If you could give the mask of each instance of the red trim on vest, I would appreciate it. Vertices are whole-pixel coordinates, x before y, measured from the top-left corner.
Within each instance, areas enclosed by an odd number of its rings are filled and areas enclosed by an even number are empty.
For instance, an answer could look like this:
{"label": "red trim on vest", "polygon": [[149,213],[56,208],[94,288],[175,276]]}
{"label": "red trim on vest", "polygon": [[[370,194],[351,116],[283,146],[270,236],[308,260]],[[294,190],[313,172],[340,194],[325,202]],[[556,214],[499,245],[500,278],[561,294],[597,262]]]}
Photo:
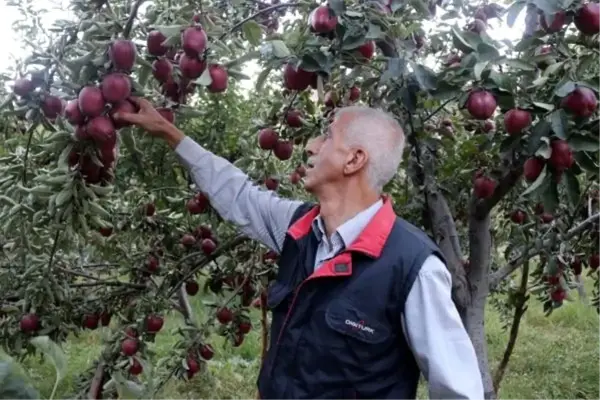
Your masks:
{"label": "red trim on vest", "polygon": [[[388,196],[383,196],[384,202],[382,206],[356,239],[346,251],[363,253],[372,257],[377,258],[381,255],[382,249],[388,238],[396,218],[391,202]],[[310,233],[312,221],[318,216],[320,210],[320,206],[315,206],[307,213],[296,221],[287,231],[295,241]],[[337,276],[338,274],[330,276]],[[319,270],[324,267],[323,265]]]}
{"label": "red trim on vest", "polygon": [[298,240],[309,233],[311,229],[311,225],[313,220],[318,216],[321,207],[317,205],[311,209],[304,215],[297,220],[294,224],[289,227],[288,233],[294,240]]}

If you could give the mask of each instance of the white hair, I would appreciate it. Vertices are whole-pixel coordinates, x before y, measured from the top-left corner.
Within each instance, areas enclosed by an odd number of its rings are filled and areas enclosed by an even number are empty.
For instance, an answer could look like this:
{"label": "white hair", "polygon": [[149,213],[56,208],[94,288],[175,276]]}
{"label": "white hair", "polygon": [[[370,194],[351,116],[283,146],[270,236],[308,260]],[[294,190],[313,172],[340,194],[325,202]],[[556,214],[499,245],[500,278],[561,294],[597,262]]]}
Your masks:
{"label": "white hair", "polygon": [[359,145],[365,148],[369,156],[366,173],[370,184],[374,190],[380,193],[385,185],[394,177],[401,162],[405,145],[405,138],[403,130],[397,120],[390,114],[378,109],[362,106],[349,106],[338,109],[335,114],[336,119],[345,114],[350,116],[344,127],[344,137],[346,145]]}

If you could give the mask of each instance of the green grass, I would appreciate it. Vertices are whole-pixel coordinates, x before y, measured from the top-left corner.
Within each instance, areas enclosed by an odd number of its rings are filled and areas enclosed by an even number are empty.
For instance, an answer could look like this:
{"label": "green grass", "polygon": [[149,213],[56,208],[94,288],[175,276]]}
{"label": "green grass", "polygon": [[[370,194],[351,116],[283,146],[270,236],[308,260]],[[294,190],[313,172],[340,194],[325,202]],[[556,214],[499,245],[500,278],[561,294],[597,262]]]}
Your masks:
{"label": "green grass", "polygon": [[[576,301],[567,302],[550,316],[545,318],[540,304],[532,301],[522,323],[518,340],[500,389],[499,397],[506,399],[520,399],[575,398],[600,399],[598,359],[599,345],[598,339],[599,319],[593,308]],[[222,338],[215,337],[213,343],[216,353],[209,365],[207,374],[199,375],[189,382],[171,380],[155,398],[255,398],[260,348],[259,332],[253,330],[238,349],[224,344]],[[73,394],[73,381],[76,375],[90,366],[100,352],[102,340],[102,331],[94,331],[69,341],[64,347],[69,359],[69,370],[67,378],[59,385],[55,398],[67,398]],[[509,334],[502,330],[498,314],[489,306],[487,316],[487,334],[491,364],[494,371],[503,353]],[[36,387],[44,398],[49,397],[54,383],[54,368],[48,363],[39,364],[39,358],[29,358],[24,365]],[[165,327],[157,337],[153,348],[160,357],[168,354],[178,338],[173,332],[182,319],[174,313],[168,317]],[[191,303],[198,314],[202,313],[200,298],[194,298]],[[418,398],[427,398],[426,384],[421,382]],[[256,313],[253,326],[260,326]]]}

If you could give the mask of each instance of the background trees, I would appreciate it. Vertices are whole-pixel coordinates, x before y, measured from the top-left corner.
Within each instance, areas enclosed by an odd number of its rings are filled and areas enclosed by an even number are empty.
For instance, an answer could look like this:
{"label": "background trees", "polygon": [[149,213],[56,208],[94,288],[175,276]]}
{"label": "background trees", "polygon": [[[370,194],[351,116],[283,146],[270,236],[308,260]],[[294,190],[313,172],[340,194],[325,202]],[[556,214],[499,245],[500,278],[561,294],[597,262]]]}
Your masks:
{"label": "background trees", "polygon": [[[325,127],[333,109],[356,103],[380,107],[396,115],[405,128],[408,144],[402,171],[388,187],[400,215],[429,231],[445,253],[453,279],[453,294],[478,355],[487,397],[494,397],[516,340],[520,320],[531,296],[538,298],[546,314],[561,306],[586,279],[593,280],[591,303],[598,308],[598,67],[598,3],[542,1],[497,4],[459,2],[381,2],[329,1],[327,5],[310,2],[209,1],[179,3],[134,1],[71,2],[73,20],[57,20],[52,30],[39,25],[43,17],[31,7],[21,4],[26,21],[18,26],[33,51],[5,77],[7,90],[2,106],[4,133],[0,179],[3,252],[0,267],[0,337],[7,353],[19,358],[39,348],[59,354],[54,345],[82,332],[107,325],[103,351],[89,372],[82,374],[79,395],[108,396],[115,390],[149,395],[172,379],[193,379],[213,356],[215,334],[240,347],[251,328],[250,306],[273,277],[277,257],[243,237],[217,215],[166,146],[131,127],[115,125],[110,116],[116,108],[135,109],[127,99],[132,94],[149,98],[163,114],[209,149],[237,164],[259,184],[284,196],[306,197],[301,187],[303,144]],[[489,294],[508,320],[511,341],[494,376],[489,366],[484,321]],[[150,348],[173,310],[184,316],[172,351],[159,361]],[[487,30],[503,18],[510,27],[520,15],[526,15],[524,37],[515,43],[496,40]],[[203,290],[209,293],[202,311],[193,310],[188,299]],[[253,69],[257,69],[253,90],[242,90]],[[443,13],[433,28],[428,20]]]}

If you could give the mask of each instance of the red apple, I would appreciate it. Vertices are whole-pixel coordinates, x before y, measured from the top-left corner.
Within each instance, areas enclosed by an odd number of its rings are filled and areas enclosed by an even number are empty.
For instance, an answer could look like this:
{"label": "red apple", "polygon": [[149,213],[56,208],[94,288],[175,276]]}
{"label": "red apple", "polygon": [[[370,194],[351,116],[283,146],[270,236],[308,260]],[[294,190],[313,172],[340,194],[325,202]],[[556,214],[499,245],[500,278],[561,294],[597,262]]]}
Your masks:
{"label": "red apple", "polygon": [[574,19],[574,23],[579,31],[586,35],[592,35],[600,33],[600,5],[597,3],[587,3],[580,8],[577,12]]}
{"label": "red apple", "polygon": [[526,219],[526,214],[524,211],[520,210],[516,210],[511,213],[511,219],[514,223],[519,224],[523,224],[523,223]]}
{"label": "red apple", "polygon": [[597,98],[593,90],[583,86],[578,86],[575,90],[570,93],[561,100],[561,107],[578,117],[587,118],[591,116],[595,112],[597,105]]}
{"label": "red apple", "polygon": [[544,30],[548,33],[554,33],[560,31],[564,25],[566,21],[566,14],[564,11],[560,11],[551,16],[547,16],[551,23],[549,25],[546,19],[546,16],[542,14],[540,17],[540,24]]}
{"label": "red apple", "polygon": [[475,179],[474,186],[474,193],[477,198],[483,199],[491,197],[493,194],[497,184],[495,180],[489,177],[482,176]]}
{"label": "red apple", "polygon": [[489,92],[484,90],[474,90],[470,93],[465,105],[470,115],[479,120],[484,120],[488,119],[493,116],[497,106],[497,102],[493,95]]}
{"label": "red apple", "polygon": [[335,28],[338,21],[336,16],[332,13],[327,5],[323,5],[316,8],[310,13],[309,17],[309,21],[312,31],[319,33],[325,33],[332,32]]}
{"label": "red apple", "polygon": [[370,60],[373,56],[375,52],[375,42],[373,41],[368,41],[362,45],[358,48],[358,50],[362,56],[368,60]]}
{"label": "red apple", "polygon": [[507,133],[511,135],[515,135],[521,133],[525,129],[531,125],[532,121],[531,114],[527,111],[518,108],[514,108],[505,113],[504,118],[504,126]]}
{"label": "red apple", "polygon": [[222,308],[217,312],[216,316],[218,320],[221,324],[226,324],[232,321],[233,317],[233,314],[231,310],[225,307],[226,308]]}
{"label": "red apple", "polygon": [[524,177],[528,182],[532,182],[536,180],[541,173],[544,168],[545,164],[544,160],[538,157],[532,157],[525,161],[524,166]]}
{"label": "red apple", "polygon": [[549,160],[550,165],[558,172],[562,172],[568,169],[572,166],[574,162],[574,158],[573,153],[569,145],[565,140],[559,139],[554,139],[551,143],[551,147],[552,151],[551,156]]}

